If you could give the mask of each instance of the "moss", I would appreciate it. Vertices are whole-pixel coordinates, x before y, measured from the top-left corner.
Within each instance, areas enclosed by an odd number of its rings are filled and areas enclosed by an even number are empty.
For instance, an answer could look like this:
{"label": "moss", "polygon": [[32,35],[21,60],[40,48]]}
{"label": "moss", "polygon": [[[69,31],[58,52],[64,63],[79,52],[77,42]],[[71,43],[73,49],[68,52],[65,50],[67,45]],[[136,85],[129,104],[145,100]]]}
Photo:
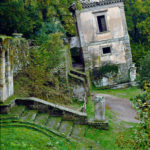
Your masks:
{"label": "moss", "polygon": [[11,39],[12,37],[4,35],[0,35],[0,42],[2,42],[6,39]]}
{"label": "moss", "polygon": [[114,64],[107,64],[99,68],[94,68],[92,71],[91,75],[93,79],[100,79],[108,73],[114,74],[117,75],[118,71],[118,66]]}
{"label": "moss", "polygon": [[13,95],[11,96],[6,100],[5,101],[0,103],[0,105],[7,105],[11,103],[11,101],[15,101],[13,100],[17,98],[15,97],[17,96]]}

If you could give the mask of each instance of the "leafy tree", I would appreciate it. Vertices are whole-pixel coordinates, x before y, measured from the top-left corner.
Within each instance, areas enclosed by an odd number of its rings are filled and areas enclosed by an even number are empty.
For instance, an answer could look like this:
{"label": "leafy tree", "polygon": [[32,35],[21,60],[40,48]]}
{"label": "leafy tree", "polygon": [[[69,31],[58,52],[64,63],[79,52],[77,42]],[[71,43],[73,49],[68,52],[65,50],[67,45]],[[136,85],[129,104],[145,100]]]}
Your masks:
{"label": "leafy tree", "polygon": [[140,83],[139,81],[141,87],[143,88],[145,83],[150,83],[150,53],[147,53],[149,54],[145,56],[144,59],[141,60],[140,68],[139,73],[139,79]]}
{"label": "leafy tree", "polygon": [[125,6],[127,22],[128,24],[128,28],[131,40],[131,45],[132,49],[133,57],[134,62],[136,62],[138,67],[139,67],[140,61],[140,59],[144,57],[150,50],[150,1],[148,0],[126,0]]}
{"label": "leafy tree", "polygon": [[0,1],[0,33],[3,34],[11,35],[12,33],[17,32],[23,33],[25,37],[30,37],[30,35],[34,34],[35,31],[40,28],[41,24],[41,21],[37,13],[37,10],[35,9],[31,6],[27,8],[24,5],[24,4],[23,0],[16,0],[10,1],[6,0],[8,1]]}
{"label": "leafy tree", "polygon": [[49,35],[53,33],[65,33],[64,29],[60,22],[59,21],[55,22],[53,20],[50,22],[45,22],[43,23],[41,28],[40,29],[40,30],[35,33],[35,37],[37,44],[41,44],[40,45],[43,43],[47,42],[47,41],[49,38],[48,34]]}
{"label": "leafy tree", "polygon": [[66,79],[66,75],[65,68],[61,69],[62,74],[59,71],[53,72],[54,67],[55,68],[64,62],[64,48],[63,42],[61,39],[61,33],[51,33],[53,34],[49,34],[48,39],[44,42],[42,43],[40,47],[35,48],[31,50],[29,54],[30,56],[28,64],[26,67],[14,76],[15,86],[15,93],[16,95],[27,96],[32,96],[42,98],[42,99],[56,103],[66,104],[71,103],[71,101],[68,90]]}
{"label": "leafy tree", "polygon": [[23,33],[26,38],[34,38],[37,31],[39,31],[43,23],[52,23],[52,19],[54,23],[55,22],[60,22],[64,28],[67,35],[71,36],[76,34],[74,20],[71,13],[68,8],[73,2],[73,0],[58,0],[56,1],[46,0],[3,0],[1,1],[0,2],[0,21],[1,19],[0,26],[0,33],[3,34],[11,35],[12,33],[17,32]]}

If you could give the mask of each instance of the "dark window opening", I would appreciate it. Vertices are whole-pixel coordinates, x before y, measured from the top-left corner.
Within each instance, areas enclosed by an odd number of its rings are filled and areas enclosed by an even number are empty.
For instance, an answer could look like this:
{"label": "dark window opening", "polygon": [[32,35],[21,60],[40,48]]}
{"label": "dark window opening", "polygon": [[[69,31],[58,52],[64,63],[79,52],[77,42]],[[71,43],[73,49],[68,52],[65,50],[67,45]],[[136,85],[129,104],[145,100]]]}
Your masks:
{"label": "dark window opening", "polygon": [[82,51],[80,48],[73,48],[70,50],[72,59],[72,64],[73,68],[77,68],[75,69],[82,71],[84,70],[84,63]]}
{"label": "dark window opening", "polygon": [[106,47],[104,48],[103,49],[103,54],[106,54],[111,53],[111,48],[110,47]]}
{"label": "dark window opening", "polygon": [[104,14],[103,16],[97,16],[98,26],[99,28],[99,32],[103,32],[107,31],[106,22]]}
{"label": "dark window opening", "polygon": [[8,52],[6,50],[5,55],[5,61],[7,64],[8,60]]}

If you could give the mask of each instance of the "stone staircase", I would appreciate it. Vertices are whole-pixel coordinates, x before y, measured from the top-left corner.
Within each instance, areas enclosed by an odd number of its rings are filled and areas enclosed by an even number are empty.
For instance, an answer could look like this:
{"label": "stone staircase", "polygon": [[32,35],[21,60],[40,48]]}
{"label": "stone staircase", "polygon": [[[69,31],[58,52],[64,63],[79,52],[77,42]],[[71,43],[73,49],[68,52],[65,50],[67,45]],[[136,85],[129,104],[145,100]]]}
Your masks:
{"label": "stone staircase", "polygon": [[[64,120],[60,117],[55,116],[51,116],[47,113],[41,113],[36,110],[30,110],[24,106],[14,106],[9,113],[9,115],[11,115],[20,119],[21,120],[31,122],[35,124],[37,124],[41,126],[46,126],[47,128],[59,131],[59,132],[65,134],[63,135],[69,136],[84,137],[85,131],[86,126],[85,125],[81,125],[75,124],[71,121],[68,121]],[[80,132],[81,131],[83,132]]]}
{"label": "stone staircase", "polygon": [[59,116],[51,115],[48,113],[39,112],[38,110],[33,109],[29,109],[27,106],[23,105],[14,105],[10,110],[8,114],[0,114],[0,124],[1,126],[5,124],[6,122],[6,120],[11,120],[11,123],[22,123],[29,124],[33,126],[37,126],[41,128],[43,128],[58,135],[63,137],[74,143],[76,143],[76,148],[74,149],[81,150],[99,150],[103,149],[100,146],[100,145],[89,139],[85,138],[86,128],[87,130],[87,125],[82,125],[76,124],[72,121],[68,121]]}

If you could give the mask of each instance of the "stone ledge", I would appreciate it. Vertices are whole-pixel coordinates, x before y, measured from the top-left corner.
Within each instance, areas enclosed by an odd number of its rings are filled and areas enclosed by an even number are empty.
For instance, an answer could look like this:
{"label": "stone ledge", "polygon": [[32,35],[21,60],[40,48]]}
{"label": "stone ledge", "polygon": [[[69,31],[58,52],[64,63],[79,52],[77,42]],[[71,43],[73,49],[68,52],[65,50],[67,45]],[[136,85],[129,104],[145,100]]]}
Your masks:
{"label": "stone ledge", "polygon": [[101,122],[88,121],[88,125],[97,129],[101,129],[108,130],[109,129],[109,125],[107,121]]}
{"label": "stone ledge", "polygon": [[87,117],[87,114],[83,112],[76,111],[69,108],[67,108],[63,106],[49,102],[43,100],[38,98],[32,97],[28,97],[30,98],[18,98],[16,99],[16,103],[19,103],[19,101],[32,101],[47,105],[48,106],[55,107],[53,108],[59,109],[63,111],[64,111],[75,114],[80,116]]}
{"label": "stone ledge", "polygon": [[82,112],[76,111],[56,104],[45,101],[44,100],[33,97],[28,97],[30,98],[17,98],[13,100],[8,104],[4,105],[0,105],[0,113],[9,113],[10,110],[13,106],[18,105],[24,105],[28,107],[30,109],[35,109],[39,111],[40,112],[46,112],[52,116],[59,116],[63,118],[63,120],[72,121],[77,124],[89,125],[90,126],[98,129],[102,129],[107,130],[108,128],[108,122],[104,121],[102,122],[98,122],[93,120],[89,121],[87,119],[87,114]]}
{"label": "stone ledge", "polygon": [[83,9],[88,8],[100,6],[107,5],[115,3],[125,2],[125,0],[101,0],[98,2],[96,2],[92,1],[94,2],[84,1],[81,0],[82,6]]}

